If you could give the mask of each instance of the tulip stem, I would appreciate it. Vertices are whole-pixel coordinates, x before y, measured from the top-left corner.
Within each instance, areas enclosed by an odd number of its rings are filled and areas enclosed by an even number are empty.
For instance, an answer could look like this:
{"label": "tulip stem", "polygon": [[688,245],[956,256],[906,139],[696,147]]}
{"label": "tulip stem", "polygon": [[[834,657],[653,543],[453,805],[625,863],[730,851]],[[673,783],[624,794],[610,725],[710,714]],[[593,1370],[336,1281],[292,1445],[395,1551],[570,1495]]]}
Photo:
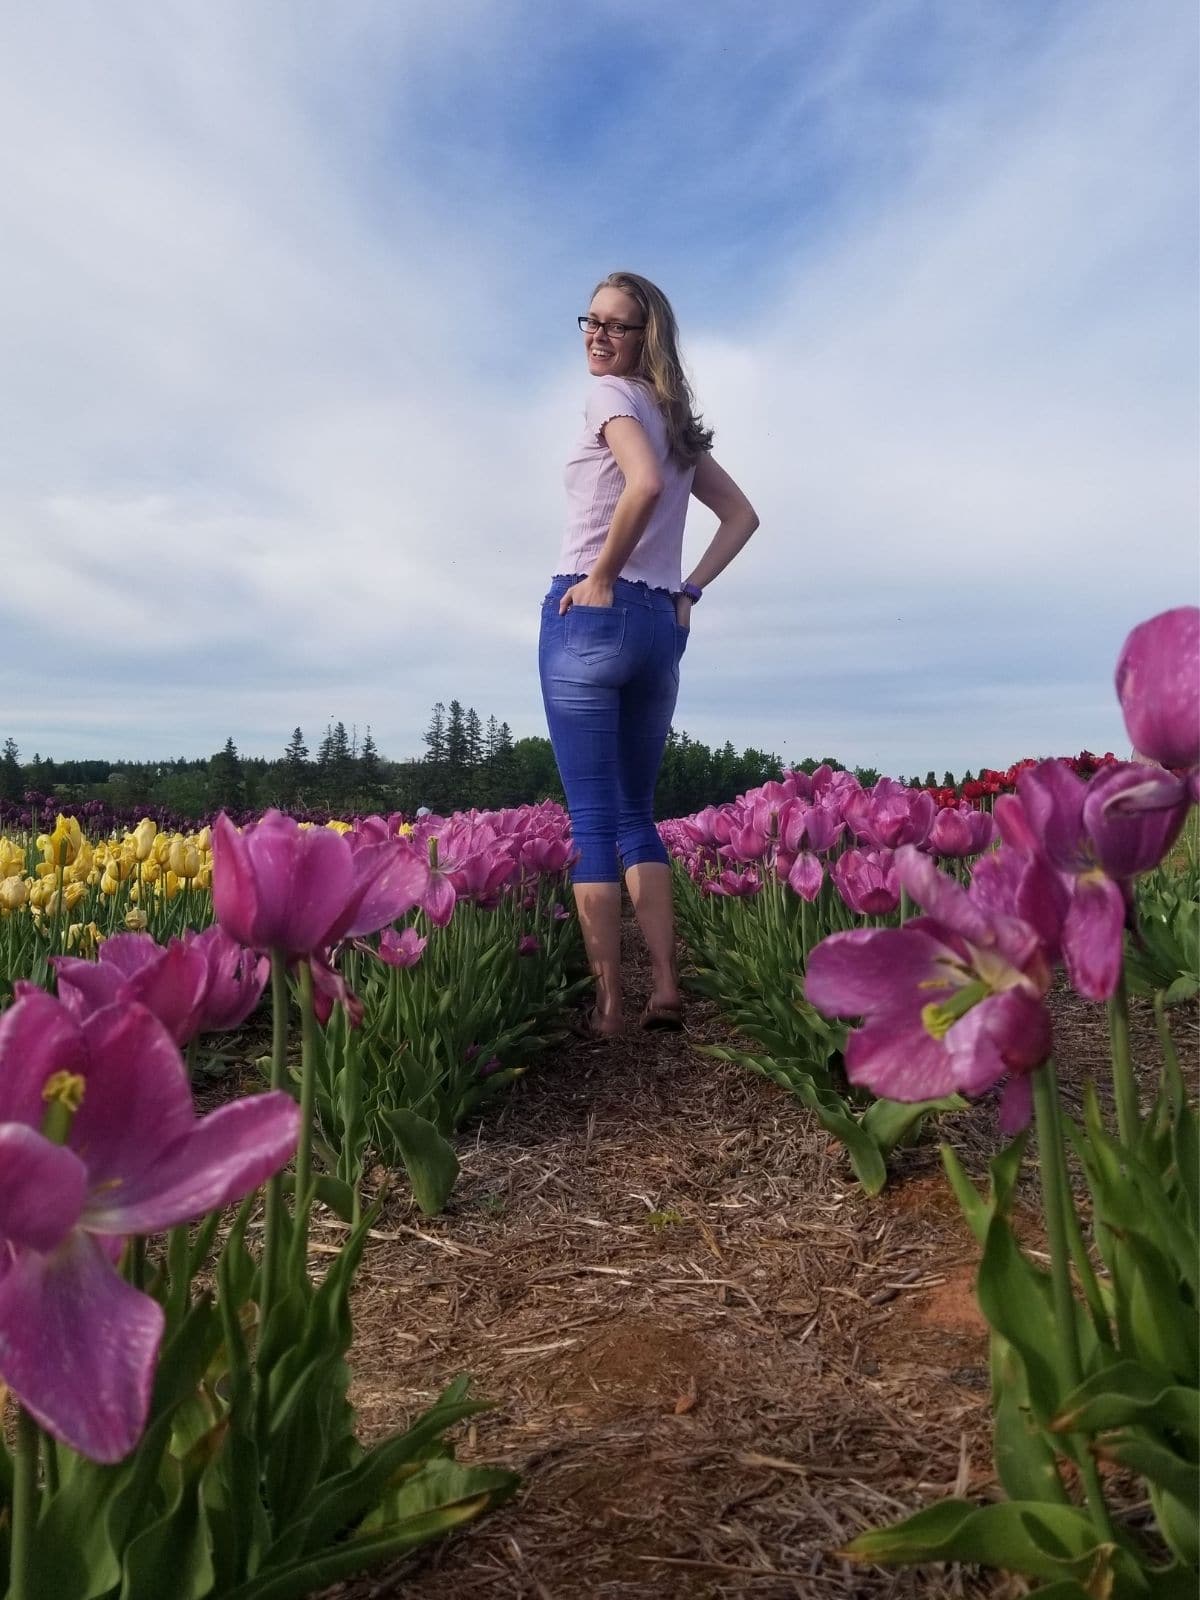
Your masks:
{"label": "tulip stem", "polygon": [[37,1474],[40,1437],[39,1427],[24,1407],[18,1405],[13,1469],[10,1577],[9,1600],[35,1600],[31,1569],[33,1536],[38,1514]]}
{"label": "tulip stem", "polygon": [[1132,1150],[1135,1144],[1140,1125],[1137,1092],[1132,1068],[1130,1046],[1128,998],[1124,968],[1122,964],[1115,990],[1108,1003],[1113,1070],[1113,1083],[1119,1133],[1122,1144]]}
{"label": "tulip stem", "polygon": [[[276,1173],[267,1181],[265,1199],[264,1238],[260,1300],[261,1326],[266,1327],[268,1315],[276,1299],[283,1190],[281,1173]],[[272,1021],[272,1044],[270,1086],[272,1090],[283,1090],[286,1082],[286,1058],[289,1004],[286,953],[274,948],[271,953]]]}
{"label": "tulip stem", "polygon": [[[1051,1263],[1052,1290],[1059,1341],[1059,1359],[1067,1393],[1073,1392],[1082,1380],[1082,1366],[1076,1317],[1077,1309],[1072,1287],[1066,1211],[1069,1204],[1069,1178],[1066,1167],[1056,1071],[1052,1058],[1032,1075],[1036,1118],[1040,1176]],[[1091,1514],[1103,1539],[1112,1541],[1114,1534],[1094,1457],[1085,1445],[1078,1465]]]}
{"label": "tulip stem", "polygon": [[300,1271],[306,1270],[309,1214],[311,1210],[312,1134],[314,1111],[317,1052],[320,1048],[314,1006],[312,969],[309,960],[301,960],[298,971],[302,1036],[302,1053],[299,1142],[297,1147],[295,1187],[296,1217],[295,1258]]}

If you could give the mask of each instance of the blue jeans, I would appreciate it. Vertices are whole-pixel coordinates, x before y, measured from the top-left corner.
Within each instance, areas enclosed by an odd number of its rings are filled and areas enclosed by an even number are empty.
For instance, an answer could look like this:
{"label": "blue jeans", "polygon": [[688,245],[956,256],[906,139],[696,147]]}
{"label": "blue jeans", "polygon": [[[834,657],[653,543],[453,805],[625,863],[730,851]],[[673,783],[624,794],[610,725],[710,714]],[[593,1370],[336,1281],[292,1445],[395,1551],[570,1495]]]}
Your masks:
{"label": "blue jeans", "polygon": [[618,578],[612,608],[575,606],[560,616],[559,601],[579,576],[555,576],[542,607],[539,652],[540,679],[550,735],[580,856],[573,871],[574,882],[620,882],[620,870],[646,862],[669,862],[653,818],[654,790],[678,693],[680,661],[689,631],[676,623],[673,599],[666,591]]}

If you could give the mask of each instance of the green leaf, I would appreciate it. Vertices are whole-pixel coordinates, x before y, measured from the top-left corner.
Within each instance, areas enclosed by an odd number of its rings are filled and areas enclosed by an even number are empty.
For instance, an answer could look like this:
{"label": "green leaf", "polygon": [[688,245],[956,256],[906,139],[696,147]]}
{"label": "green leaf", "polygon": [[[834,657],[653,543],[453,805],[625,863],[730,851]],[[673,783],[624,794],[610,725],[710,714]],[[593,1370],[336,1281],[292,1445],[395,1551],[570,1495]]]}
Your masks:
{"label": "green leaf", "polygon": [[874,1139],[882,1154],[886,1157],[924,1116],[930,1113],[965,1109],[968,1103],[957,1094],[917,1102],[903,1103],[886,1099],[878,1099],[870,1105],[861,1120],[861,1125]]}
{"label": "green leaf", "polygon": [[979,1193],[967,1175],[957,1155],[949,1145],[943,1143],[940,1147],[941,1159],[956,1198],[967,1222],[978,1243],[982,1246],[985,1240],[991,1215],[991,1206]]}
{"label": "green leaf", "polygon": [[415,1200],[423,1214],[434,1215],[442,1210],[456,1182],[459,1169],[458,1159],[452,1147],[429,1121],[406,1108],[381,1109],[380,1115],[395,1139],[411,1183]]}
{"label": "green leaf", "polygon": [[1164,1445],[1132,1433],[1120,1433],[1107,1437],[1093,1447],[1098,1458],[1115,1461],[1136,1471],[1149,1482],[1193,1508],[1200,1504],[1200,1466],[1184,1459]]}
{"label": "green leaf", "polygon": [[119,1600],[147,1600],[151,1596],[170,1594],[173,1600],[203,1600],[211,1594],[214,1576],[207,1527],[199,1492],[199,1482],[211,1451],[220,1447],[219,1432],[203,1442],[181,1464],[170,1460],[170,1474],[177,1482],[163,1514],[150,1523],[126,1547],[122,1564],[123,1580]]}
{"label": "green leaf", "polygon": [[[316,1198],[343,1222],[352,1223],[354,1210],[354,1193],[351,1185],[330,1174],[317,1174],[313,1180]],[[287,1194],[295,1194],[295,1176],[290,1172],[282,1175],[282,1187]]]}
{"label": "green leaf", "polygon": [[892,1564],[956,1560],[973,1562],[1030,1577],[1058,1580],[1088,1578],[1092,1583],[1120,1567],[1128,1571],[1132,1564],[1115,1545],[1104,1543],[1086,1513],[1072,1506],[1002,1502],[979,1507],[960,1500],[948,1500],[925,1509],[898,1524],[863,1534],[851,1542],[844,1552],[856,1560]]}
{"label": "green leaf", "polygon": [[479,1492],[470,1499],[408,1519],[404,1523],[361,1538],[349,1540],[318,1556],[303,1558],[288,1567],[257,1576],[227,1596],[223,1600],[305,1600],[316,1591],[438,1538],[475,1518],[498,1499],[512,1493],[517,1481],[516,1476],[489,1469],[476,1469],[481,1475]]}
{"label": "green leaf", "polygon": [[1192,1387],[1164,1385],[1161,1375],[1128,1360],[1093,1374],[1066,1399],[1058,1415],[1049,1424],[1051,1431],[1097,1433],[1108,1428],[1137,1424],[1157,1432],[1170,1429],[1194,1441],[1200,1440],[1200,1391]]}

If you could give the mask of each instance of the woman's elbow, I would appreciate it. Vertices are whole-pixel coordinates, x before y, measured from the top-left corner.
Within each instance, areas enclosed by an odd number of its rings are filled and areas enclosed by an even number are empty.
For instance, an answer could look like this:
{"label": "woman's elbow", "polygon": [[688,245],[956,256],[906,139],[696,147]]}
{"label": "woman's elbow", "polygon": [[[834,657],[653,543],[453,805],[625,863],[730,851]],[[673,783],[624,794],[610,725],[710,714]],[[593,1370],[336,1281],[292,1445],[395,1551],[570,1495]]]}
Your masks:
{"label": "woman's elbow", "polygon": [[664,484],[662,478],[655,474],[647,474],[638,476],[628,483],[628,487],[639,502],[652,507],[658,502],[664,490]]}
{"label": "woman's elbow", "polygon": [[746,501],[744,513],[745,538],[749,539],[760,526],[760,520],[756,511],[750,503]]}

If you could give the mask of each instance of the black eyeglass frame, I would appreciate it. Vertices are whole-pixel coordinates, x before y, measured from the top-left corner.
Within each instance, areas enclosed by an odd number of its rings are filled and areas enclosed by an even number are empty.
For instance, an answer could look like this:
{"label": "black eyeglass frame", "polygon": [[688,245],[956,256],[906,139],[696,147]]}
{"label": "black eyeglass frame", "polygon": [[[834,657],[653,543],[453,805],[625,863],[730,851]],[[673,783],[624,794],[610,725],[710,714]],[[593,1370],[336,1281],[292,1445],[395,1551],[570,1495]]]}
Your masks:
{"label": "black eyeglass frame", "polygon": [[[647,324],[629,324],[616,319],[601,320],[592,318],[590,314],[583,314],[576,319],[580,332],[605,333],[607,337],[621,341],[631,332],[644,330]],[[587,326],[592,321],[596,322],[594,328]],[[621,329],[619,333],[614,330]]]}

